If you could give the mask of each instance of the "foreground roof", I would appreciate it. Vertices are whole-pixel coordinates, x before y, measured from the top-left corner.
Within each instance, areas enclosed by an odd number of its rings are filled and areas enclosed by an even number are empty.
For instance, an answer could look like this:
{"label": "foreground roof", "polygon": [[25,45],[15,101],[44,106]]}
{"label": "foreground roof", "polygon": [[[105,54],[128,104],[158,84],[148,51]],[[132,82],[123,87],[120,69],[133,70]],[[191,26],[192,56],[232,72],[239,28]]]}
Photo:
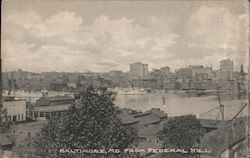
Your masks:
{"label": "foreground roof", "polygon": [[238,143],[246,139],[246,126],[247,122],[246,119],[239,119],[225,125],[225,126],[207,133],[201,141],[201,148],[206,149],[211,149],[212,151],[211,155],[216,157],[221,155],[223,152],[232,147]]}
{"label": "foreground roof", "polygon": [[121,120],[124,125],[134,124],[139,122],[139,120],[130,115],[126,112],[124,111],[120,111],[117,115]]}

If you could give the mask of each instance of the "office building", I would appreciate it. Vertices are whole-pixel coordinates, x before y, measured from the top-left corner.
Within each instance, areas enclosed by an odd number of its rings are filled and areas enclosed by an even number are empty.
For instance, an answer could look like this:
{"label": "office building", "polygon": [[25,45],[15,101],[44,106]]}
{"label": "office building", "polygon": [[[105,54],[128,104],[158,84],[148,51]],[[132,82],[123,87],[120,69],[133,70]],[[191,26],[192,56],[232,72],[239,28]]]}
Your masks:
{"label": "office building", "polygon": [[229,59],[223,59],[225,60],[221,60],[220,63],[220,70],[227,71],[228,71],[228,76],[229,74],[228,78],[231,79],[232,79],[233,71],[233,61],[232,61]]}
{"label": "office building", "polygon": [[141,62],[135,62],[137,63],[130,64],[130,75],[139,77],[143,77],[148,75],[148,64],[144,64]]}

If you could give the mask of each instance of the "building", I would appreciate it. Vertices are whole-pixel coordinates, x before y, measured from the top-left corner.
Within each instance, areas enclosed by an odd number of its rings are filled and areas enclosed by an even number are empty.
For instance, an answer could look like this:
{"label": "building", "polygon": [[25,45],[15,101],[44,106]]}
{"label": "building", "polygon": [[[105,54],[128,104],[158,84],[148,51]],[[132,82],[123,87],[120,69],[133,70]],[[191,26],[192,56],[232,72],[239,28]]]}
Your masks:
{"label": "building", "polygon": [[220,70],[227,71],[229,72],[229,79],[232,79],[233,71],[233,63],[234,65],[233,61],[232,61],[229,59],[223,59],[225,60],[221,60],[220,63]]}
{"label": "building", "polygon": [[192,70],[189,68],[181,68],[178,70],[177,71],[178,78],[183,79],[192,79]]}
{"label": "building", "polygon": [[129,126],[134,128],[138,130],[140,128],[139,124],[139,120],[135,118],[134,117],[124,110],[117,110],[117,114],[118,118],[120,118],[122,122],[123,126],[127,126],[125,127]]}
{"label": "building", "polygon": [[230,78],[230,76],[232,76],[229,71],[225,70],[215,70],[215,79],[218,80],[229,80]]}
{"label": "building", "polygon": [[201,149],[212,149],[211,153],[204,154],[204,156],[202,153],[201,157],[212,158],[233,158],[244,157],[243,154],[244,148],[246,148],[247,144],[245,140],[246,140],[246,129],[247,119],[242,118],[238,118],[238,120],[233,120],[233,122],[229,122],[226,126],[221,127],[206,134],[205,135],[201,140],[201,144],[200,145]]}
{"label": "building", "polygon": [[170,72],[170,68],[167,66],[160,68],[161,74],[161,75],[165,77],[169,77]]}
{"label": "building", "polygon": [[50,90],[53,91],[58,91],[58,92],[66,90],[68,88],[68,84],[63,82],[58,82],[56,83],[51,83],[50,86]]}
{"label": "building", "polygon": [[30,89],[34,90],[38,90],[42,89],[38,87],[45,85],[43,84],[44,78],[40,75],[42,74],[29,72],[28,71],[24,71],[21,69],[16,70],[18,71],[14,71],[3,73],[3,89],[20,90],[18,89],[26,90]]}
{"label": "building", "polygon": [[119,70],[111,70],[113,71],[109,71],[108,75],[109,73],[109,76],[119,76],[123,75],[123,72]]}
{"label": "building", "polygon": [[136,87],[146,89],[155,89],[159,88],[157,79],[151,78],[153,79],[148,78],[150,79],[133,79],[131,83],[133,86],[134,87]]}
{"label": "building", "polygon": [[6,108],[7,112],[7,121],[14,122],[18,122],[25,121],[26,119],[26,100],[6,100],[4,101],[3,102],[3,107]]}
{"label": "building", "polygon": [[244,69],[243,64],[241,64],[240,69],[240,74],[243,76],[245,72],[244,73]]}
{"label": "building", "polygon": [[225,60],[221,60],[220,63],[220,69],[222,70],[226,70],[230,72],[233,72],[233,61],[232,61],[229,59],[223,59]]}
{"label": "building", "polygon": [[141,62],[135,62],[137,63],[130,64],[130,75],[140,77],[147,76],[148,74],[148,64],[144,64]]}
{"label": "building", "polygon": [[34,121],[35,120],[40,117],[44,117],[48,119],[52,117],[53,116],[59,116],[59,117],[63,115],[66,111],[68,111],[71,105],[72,104],[64,104],[66,105],[62,105],[48,106],[36,106],[32,109],[31,113],[31,117]]}
{"label": "building", "polygon": [[234,71],[232,76],[234,80],[237,80],[244,79],[244,77],[241,72],[237,71]]}
{"label": "building", "polygon": [[39,98],[36,102],[36,106],[33,106],[31,110],[30,111],[31,118],[34,120],[40,117],[44,117],[48,119],[52,117],[53,116],[62,116],[65,112],[69,110],[70,106],[74,105],[75,101],[75,99],[69,96],[55,96],[53,97],[43,97]]}
{"label": "building", "polygon": [[153,125],[158,124],[163,121],[167,119],[167,114],[165,114],[162,110],[161,112],[160,108],[152,108],[152,109],[143,113],[139,113],[134,115],[133,116],[139,120],[139,124],[146,127],[150,125]]}
{"label": "building", "polygon": [[153,69],[151,73],[150,71],[150,77],[157,79],[158,78],[161,76],[161,71],[158,69]]}
{"label": "building", "polygon": [[211,67],[206,67],[198,65],[192,65],[187,67],[190,68],[192,72],[192,76],[193,80],[205,80],[212,79],[213,77],[213,71]]}
{"label": "building", "polygon": [[37,106],[50,106],[61,105],[70,104],[74,104],[75,102],[74,98],[70,97],[72,96],[68,96],[64,95],[66,96],[59,96],[47,97],[43,97],[39,98],[36,102]]}
{"label": "building", "polygon": [[[138,144],[136,148],[143,149],[153,148],[158,149],[156,148],[161,148],[162,146],[161,142],[158,137],[159,132],[162,128],[165,122],[166,120],[167,122],[167,114],[166,114],[158,108],[153,108],[145,112],[132,115],[139,120],[140,131],[139,129],[138,132]],[[146,155],[151,153],[143,153],[143,152],[139,155],[147,157]]]}

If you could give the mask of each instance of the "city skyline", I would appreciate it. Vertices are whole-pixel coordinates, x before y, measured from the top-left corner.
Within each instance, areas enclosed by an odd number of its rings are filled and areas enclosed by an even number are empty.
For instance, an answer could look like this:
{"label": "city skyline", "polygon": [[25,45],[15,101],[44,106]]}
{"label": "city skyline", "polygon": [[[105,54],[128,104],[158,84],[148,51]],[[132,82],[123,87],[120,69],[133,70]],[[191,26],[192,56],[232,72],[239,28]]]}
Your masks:
{"label": "city skyline", "polygon": [[69,72],[90,70],[96,72],[104,72],[112,70],[116,70],[129,71],[129,64],[137,62],[143,62],[149,64],[149,70],[166,66],[171,67],[171,71],[190,65],[202,65],[213,66],[214,69],[219,68],[218,60],[229,58],[235,61],[235,68],[238,69],[242,63],[246,69],[248,46],[247,32],[248,24],[248,11],[247,4],[244,5],[244,0],[236,1],[221,1],[211,2],[205,1],[192,3],[194,1],[163,1],[151,2],[139,1],[135,2],[127,1],[112,2],[66,1],[60,2],[59,7],[57,2],[51,1],[46,2],[25,0],[26,3],[22,3],[16,0],[9,0],[3,2],[2,35],[2,49],[3,70],[15,70],[19,68],[33,72],[54,71],[64,71]]}
{"label": "city skyline", "polygon": [[[81,73],[106,73],[114,71],[120,71],[124,73],[130,73],[131,71],[131,65],[138,64],[138,63],[140,64],[147,65],[147,69],[148,73],[152,72],[156,70],[160,70],[163,68],[164,68],[168,67],[170,72],[174,73],[184,68],[192,69],[192,67],[200,67],[200,66],[204,68],[210,68],[215,71],[218,70],[224,70],[226,69],[221,67],[222,65],[221,61],[228,61],[232,62],[232,68],[233,66],[232,72],[239,72],[243,70],[243,72],[248,72],[247,69],[247,65],[245,65],[241,64],[239,67],[235,67],[234,62],[228,58],[224,58],[226,59],[219,60],[218,63],[219,66],[215,68],[211,65],[210,66],[205,64],[198,65],[192,64],[186,65],[177,69],[173,70],[170,66],[167,65],[160,67],[149,69],[150,65],[149,65],[146,63],[140,61],[132,63],[131,63],[127,65],[128,69],[127,71],[122,70],[118,69],[112,69],[107,71],[97,72],[99,71],[84,70],[80,70],[78,69],[74,71],[59,71],[55,70],[43,71],[37,73],[49,72],[70,73],[76,73],[74,72]],[[27,69],[18,68],[17,69],[9,71],[7,70],[3,71],[3,73],[6,72],[20,71],[36,73],[37,72],[26,70]],[[140,76],[139,73],[138,75]],[[223,66],[225,67],[225,65]]]}

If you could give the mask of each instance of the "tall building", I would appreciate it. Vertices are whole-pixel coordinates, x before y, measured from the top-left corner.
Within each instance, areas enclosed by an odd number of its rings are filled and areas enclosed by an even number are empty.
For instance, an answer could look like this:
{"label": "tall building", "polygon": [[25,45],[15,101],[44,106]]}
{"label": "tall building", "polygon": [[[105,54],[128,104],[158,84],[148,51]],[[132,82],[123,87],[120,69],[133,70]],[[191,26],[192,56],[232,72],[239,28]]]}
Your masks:
{"label": "tall building", "polygon": [[241,64],[240,69],[240,75],[243,76],[244,76],[244,69],[243,64]]}
{"label": "tall building", "polygon": [[222,70],[226,70],[230,72],[233,72],[233,61],[232,61],[229,59],[223,59],[225,60],[221,60],[220,63],[220,69]]}
{"label": "tall building", "polygon": [[135,62],[137,63],[130,64],[130,75],[135,76],[141,77],[149,75],[148,74],[148,64],[144,64],[141,62]]}
{"label": "tall building", "polygon": [[229,59],[223,59],[225,60],[221,60],[220,63],[220,70],[227,71],[228,71],[228,76],[229,74],[228,78],[231,79],[232,79],[233,69],[233,63],[234,65],[233,61],[232,61]]}

